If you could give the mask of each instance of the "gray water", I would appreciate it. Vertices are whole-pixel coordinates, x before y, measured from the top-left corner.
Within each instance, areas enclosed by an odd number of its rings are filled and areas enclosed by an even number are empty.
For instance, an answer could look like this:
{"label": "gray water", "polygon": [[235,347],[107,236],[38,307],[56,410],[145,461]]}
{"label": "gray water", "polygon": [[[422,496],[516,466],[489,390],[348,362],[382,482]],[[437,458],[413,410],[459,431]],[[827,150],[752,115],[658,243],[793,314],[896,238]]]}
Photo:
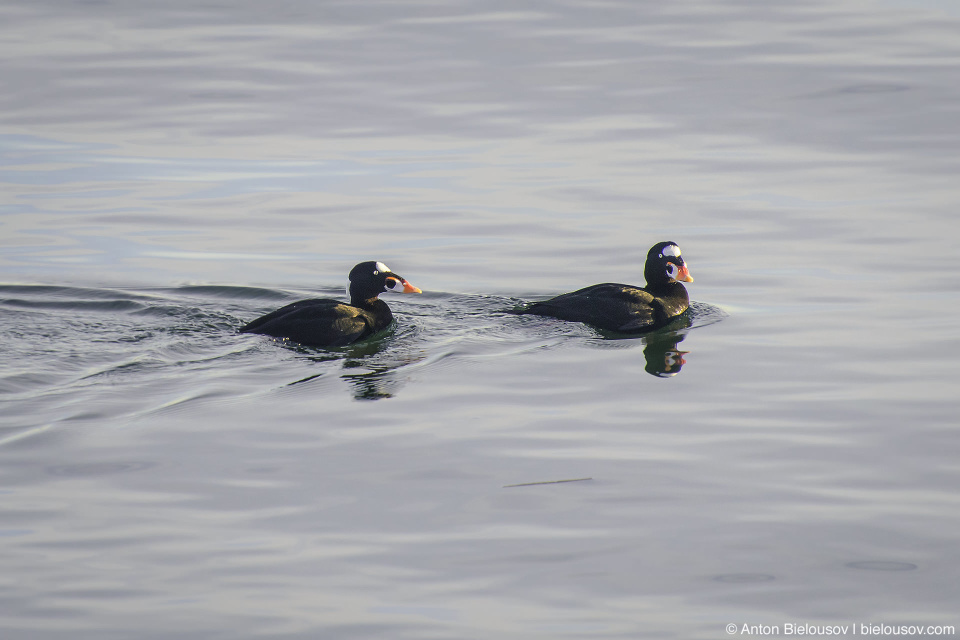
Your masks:
{"label": "gray water", "polygon": [[[928,1],[724,2],[192,2],[134,3],[10,0],[0,7],[0,634],[12,639],[229,638],[656,638],[791,637],[797,625],[840,625],[847,637],[885,623],[900,636],[955,635],[960,599],[960,444],[957,431],[960,156],[960,12],[953,3]],[[645,339],[613,339],[582,325],[503,313],[517,304],[604,281],[642,283],[644,255],[660,239],[679,242],[692,274],[690,314]],[[334,351],[299,348],[235,330],[254,317],[301,297],[342,296],[348,270],[362,260],[382,260],[426,293],[385,297],[398,322],[386,335]]]}

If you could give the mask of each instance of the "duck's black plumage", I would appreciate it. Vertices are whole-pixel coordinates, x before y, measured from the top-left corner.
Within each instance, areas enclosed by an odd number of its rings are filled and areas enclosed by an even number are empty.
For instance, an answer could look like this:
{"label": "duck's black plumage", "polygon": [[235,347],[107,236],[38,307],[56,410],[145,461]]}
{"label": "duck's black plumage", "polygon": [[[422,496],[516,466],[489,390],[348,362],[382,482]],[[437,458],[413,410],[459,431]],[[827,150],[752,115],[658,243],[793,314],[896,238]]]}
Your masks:
{"label": "duck's black plumage", "polygon": [[516,313],[555,317],[565,320],[585,323],[605,330],[627,333],[634,333],[650,331],[664,326],[689,308],[689,299],[686,288],[680,283],[693,281],[683,260],[678,246],[672,242],[661,242],[653,246],[648,253],[644,271],[647,286],[642,288],[623,284],[607,283],[594,285],[544,301],[533,303]]}
{"label": "duck's black plumage", "polygon": [[388,291],[400,291],[406,293],[421,293],[418,289],[380,262],[371,261],[358,264],[350,273],[350,304],[332,299],[309,299],[292,303],[252,321],[239,330],[243,333],[257,333],[279,338],[285,338],[303,345],[330,347],[347,345],[376,334],[389,326],[393,317],[388,305],[378,298],[379,294]]}

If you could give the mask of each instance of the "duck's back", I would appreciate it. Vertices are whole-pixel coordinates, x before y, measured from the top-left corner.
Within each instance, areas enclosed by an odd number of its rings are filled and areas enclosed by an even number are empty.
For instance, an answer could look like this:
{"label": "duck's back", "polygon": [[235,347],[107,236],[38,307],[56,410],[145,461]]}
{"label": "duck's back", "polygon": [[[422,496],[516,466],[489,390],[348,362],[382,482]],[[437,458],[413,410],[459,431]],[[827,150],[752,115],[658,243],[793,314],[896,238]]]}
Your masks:
{"label": "duck's back", "polygon": [[300,344],[319,346],[341,346],[350,344],[380,330],[390,322],[391,317],[382,322],[371,311],[331,299],[307,299],[290,304],[257,319],[241,328],[240,332],[261,334],[281,338],[287,338]]}
{"label": "duck's back", "polygon": [[690,304],[685,289],[680,285],[678,290],[672,287],[662,296],[657,296],[645,289],[623,284],[605,283],[588,287],[547,300],[531,304],[523,313],[553,317],[565,320],[585,323],[602,329],[619,332],[641,332],[656,329],[668,323],[672,317],[682,314]]}

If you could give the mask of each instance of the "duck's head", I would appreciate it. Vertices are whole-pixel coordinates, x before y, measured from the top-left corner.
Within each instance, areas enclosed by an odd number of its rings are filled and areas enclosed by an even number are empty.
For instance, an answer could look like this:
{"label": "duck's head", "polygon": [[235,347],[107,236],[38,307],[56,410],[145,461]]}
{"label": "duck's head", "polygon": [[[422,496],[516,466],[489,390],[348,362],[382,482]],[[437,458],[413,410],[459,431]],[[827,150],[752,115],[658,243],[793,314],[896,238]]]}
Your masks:
{"label": "duck's head", "polygon": [[348,292],[352,301],[368,300],[377,297],[380,293],[391,291],[406,293],[423,293],[420,289],[412,285],[405,279],[390,270],[384,263],[377,261],[368,261],[357,265],[350,271]]}
{"label": "duck's head", "polygon": [[644,275],[647,283],[652,286],[662,286],[678,282],[693,282],[693,278],[690,274],[681,254],[680,248],[675,242],[659,242],[651,248],[647,256]]}

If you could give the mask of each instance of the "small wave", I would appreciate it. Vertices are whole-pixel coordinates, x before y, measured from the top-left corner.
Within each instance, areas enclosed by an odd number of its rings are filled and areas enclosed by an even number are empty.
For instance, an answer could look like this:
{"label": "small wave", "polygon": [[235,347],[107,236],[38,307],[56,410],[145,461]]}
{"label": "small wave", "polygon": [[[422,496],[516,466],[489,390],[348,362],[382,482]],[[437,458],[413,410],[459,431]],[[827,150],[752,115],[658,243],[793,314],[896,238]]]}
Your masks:
{"label": "small wave", "polygon": [[0,393],[13,395],[11,394],[27,393],[50,386],[52,379],[57,379],[45,370],[44,372],[18,372],[13,374],[0,377]]}
{"label": "small wave", "polygon": [[50,309],[80,311],[132,311],[144,308],[142,303],[131,300],[32,300],[20,298],[10,298],[0,301],[5,306],[28,309]]}
{"label": "small wave", "polygon": [[281,291],[256,287],[238,286],[204,285],[187,285],[174,288],[164,288],[156,290],[162,293],[226,299],[245,300],[283,300],[290,297],[288,293]]}
{"label": "small wave", "polygon": [[211,310],[198,307],[166,303],[155,305],[149,305],[132,313],[133,316],[161,320],[170,320],[175,322],[157,329],[175,334],[203,333],[210,331],[216,331],[229,330],[237,327],[240,321],[233,315],[219,310]]}
{"label": "small wave", "polygon": [[63,477],[91,477],[137,472],[155,467],[156,463],[144,461],[116,461],[112,462],[100,462],[65,464],[47,467],[46,471],[51,475]]}
{"label": "small wave", "polygon": [[729,314],[719,307],[711,304],[693,301],[690,305],[689,309],[687,313],[691,320],[691,328],[696,328],[705,326],[719,322],[726,318]]}
{"label": "small wave", "polygon": [[81,287],[75,287],[52,285],[22,285],[0,284],[0,294],[7,294],[21,297],[66,298],[78,300],[105,299],[143,300],[149,298],[148,295],[127,291],[114,289]]}

